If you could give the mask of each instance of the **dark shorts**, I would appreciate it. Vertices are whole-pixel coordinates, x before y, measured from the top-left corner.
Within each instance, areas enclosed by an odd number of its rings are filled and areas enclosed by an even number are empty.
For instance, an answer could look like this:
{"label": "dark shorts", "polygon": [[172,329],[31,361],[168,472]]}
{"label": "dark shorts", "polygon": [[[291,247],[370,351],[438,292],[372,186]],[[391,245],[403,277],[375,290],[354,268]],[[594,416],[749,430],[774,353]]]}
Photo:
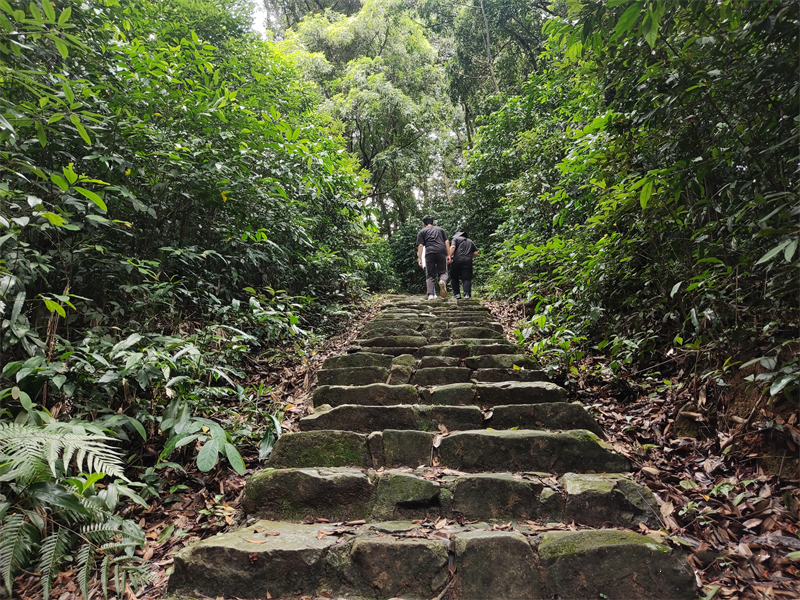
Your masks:
{"label": "dark shorts", "polygon": [[472,261],[461,261],[457,262],[452,262],[450,269],[450,275],[451,279],[466,280],[472,280],[473,276],[473,266]]}

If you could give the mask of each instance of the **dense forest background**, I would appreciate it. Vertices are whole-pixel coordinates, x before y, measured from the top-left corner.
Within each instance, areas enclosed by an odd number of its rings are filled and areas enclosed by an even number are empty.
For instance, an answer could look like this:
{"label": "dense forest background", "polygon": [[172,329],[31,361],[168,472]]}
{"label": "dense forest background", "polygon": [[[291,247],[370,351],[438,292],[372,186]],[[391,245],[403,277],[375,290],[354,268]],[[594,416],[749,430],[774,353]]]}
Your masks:
{"label": "dense forest background", "polygon": [[757,441],[797,450],[799,236],[798,167],[798,32],[800,9],[795,0],[264,0],[267,35],[253,32],[254,5],[250,0],[33,1],[0,0],[0,516],[0,571],[10,595],[17,575],[35,572],[45,598],[58,572],[70,564],[85,596],[93,579],[117,591],[149,580],[144,530],[129,513],[188,487],[181,472],[245,471],[244,457],[268,455],[288,407],[266,386],[246,383],[252,358],[303,360],[374,292],[423,290],[413,243],[424,213],[431,213],[450,235],[460,228],[477,243],[476,280],[484,297],[517,307],[517,339],[568,385],[594,377],[619,383],[644,370],[691,394],[690,410],[728,446],[731,419],[761,433]]}

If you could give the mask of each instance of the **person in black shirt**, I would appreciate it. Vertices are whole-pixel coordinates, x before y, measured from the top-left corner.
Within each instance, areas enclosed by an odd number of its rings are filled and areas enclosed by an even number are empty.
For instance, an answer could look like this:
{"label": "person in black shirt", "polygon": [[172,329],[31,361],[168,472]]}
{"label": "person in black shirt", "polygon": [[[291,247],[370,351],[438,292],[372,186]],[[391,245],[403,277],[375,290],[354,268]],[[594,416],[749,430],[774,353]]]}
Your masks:
{"label": "person in black shirt", "polygon": [[447,294],[446,285],[448,279],[447,264],[451,261],[450,257],[451,251],[447,235],[443,229],[433,224],[434,220],[432,216],[427,215],[423,217],[424,228],[418,233],[416,242],[417,246],[418,264],[425,269],[428,300],[435,298],[435,283],[437,279],[441,298],[445,298]]}
{"label": "person in black shirt", "polygon": [[467,237],[462,231],[458,231],[454,236],[450,245],[449,255],[452,263],[451,269],[451,273],[454,296],[457,300],[461,298],[459,287],[459,281],[463,282],[464,298],[471,298],[471,289],[473,274],[473,258],[478,255],[478,250],[472,240]]}

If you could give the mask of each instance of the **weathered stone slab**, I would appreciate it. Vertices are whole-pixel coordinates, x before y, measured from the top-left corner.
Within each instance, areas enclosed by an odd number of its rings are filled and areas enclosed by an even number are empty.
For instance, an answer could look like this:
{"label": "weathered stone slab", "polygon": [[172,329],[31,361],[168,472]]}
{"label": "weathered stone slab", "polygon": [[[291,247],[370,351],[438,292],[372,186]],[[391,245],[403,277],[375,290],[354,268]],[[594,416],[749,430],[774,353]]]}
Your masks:
{"label": "weathered stone slab", "polygon": [[[516,345],[505,339],[501,337],[479,338],[460,338],[451,340],[453,344],[469,346],[477,348],[484,346],[493,346],[497,345],[506,347],[506,352],[512,352],[516,349]],[[473,354],[481,354],[478,352],[473,352]],[[497,332],[491,332],[495,334]]]}
{"label": "weathered stone slab", "polygon": [[504,404],[528,404],[562,402],[566,400],[567,394],[566,390],[555,384],[548,382],[500,382],[498,383],[478,383],[477,390],[480,404],[486,406]]}
{"label": "weathered stone slab", "polygon": [[420,359],[418,364],[418,368],[450,367],[455,367],[460,365],[461,359],[454,357],[427,356]]}
{"label": "weathered stone slab", "polygon": [[389,336],[370,338],[372,339],[355,340],[363,348],[377,347],[386,348],[390,347],[395,348],[419,348],[428,344],[426,337],[416,336],[403,336]]}
{"label": "weathered stone slab", "polygon": [[[458,344],[453,343],[431,344],[418,349],[417,353],[417,357],[436,356],[453,357],[465,359],[474,355],[483,355],[508,354],[516,348],[509,343],[494,343],[498,340],[491,340],[485,344],[474,344],[474,340],[458,340]],[[459,342],[468,342],[463,344]]]}
{"label": "weathered stone slab", "polygon": [[536,557],[525,536],[517,532],[491,531],[473,531],[454,534],[452,538],[455,551],[455,562],[458,573],[456,592],[459,599],[468,600],[508,599],[513,600],[537,600],[544,597],[541,590],[540,579]]}
{"label": "weathered stone slab", "polygon": [[567,520],[571,519],[592,526],[602,526],[607,523],[636,530],[641,522],[651,528],[658,528],[660,516],[659,507],[655,498],[649,489],[636,483],[627,477],[615,474],[596,475],[568,473],[560,479],[567,495],[564,515]]}
{"label": "weathered stone slab", "polygon": [[[390,357],[396,357],[405,355],[410,354],[415,354],[419,348],[413,347],[371,347],[365,349],[372,351],[379,352],[382,354],[390,355]],[[360,345],[358,348],[361,349]]]}
{"label": "weathered stone slab", "polygon": [[472,370],[461,367],[432,367],[430,368],[420,368],[415,371],[411,384],[422,386],[437,386],[458,383],[466,383],[470,381]]}
{"label": "weathered stone slab", "polygon": [[372,366],[356,367],[332,369],[322,369],[317,372],[318,381],[320,385],[366,385],[374,383],[385,383],[389,376],[389,371],[386,367]]}
{"label": "weathered stone slab", "polygon": [[430,432],[388,429],[383,431],[383,467],[390,468],[405,466],[413,468],[424,465],[431,465],[431,455],[433,436]]}
{"label": "weathered stone slab", "polygon": [[404,366],[415,367],[417,364],[417,360],[412,353],[395,356],[391,363],[393,367],[396,366]]}
{"label": "weathered stone slab", "polygon": [[340,468],[336,469],[266,469],[250,476],[245,487],[242,506],[246,514],[259,518],[283,521],[298,521],[308,516],[315,516],[338,520],[351,520],[365,518],[375,489],[365,472],[353,469]]}
{"label": "weathered stone slab", "polygon": [[423,388],[419,390],[419,402],[422,404],[428,404],[447,405],[451,406],[458,405],[471,405],[475,404],[476,394],[476,385],[469,383],[457,383],[427,388]]}
{"label": "weathered stone slab", "polygon": [[513,369],[514,366],[526,369],[538,369],[539,365],[532,357],[522,354],[497,353],[492,355],[473,355],[465,359],[465,363],[468,368],[475,369]]}
{"label": "weathered stone slab", "polygon": [[353,584],[357,591],[369,597],[386,598],[400,597],[427,598],[435,596],[437,591],[446,584],[448,577],[447,569],[448,559],[447,546],[445,540],[430,540],[418,538],[396,539],[390,537],[376,538],[366,538],[358,537],[353,544],[351,558],[355,573]]}
{"label": "weathered stone slab", "polygon": [[[386,383],[390,385],[403,385],[409,383],[413,374],[414,367],[400,364],[393,364],[390,370],[390,374]],[[405,357],[409,355],[401,355]]]}
{"label": "weathered stone slab", "polygon": [[394,406],[374,406],[340,405],[329,411],[311,414],[300,419],[300,427],[302,431],[323,430],[340,430],[368,434],[374,431],[381,431],[385,429],[407,429],[412,430],[417,428],[414,408],[408,405]]}
{"label": "weathered stone slab", "polygon": [[671,600],[695,598],[696,591],[693,572],[685,560],[669,548],[655,543],[651,538],[630,532],[615,530],[585,530],[579,531],[544,533],[538,549],[546,597],[579,598],[619,598],[643,600]]}
{"label": "weathered stone slab", "polygon": [[539,370],[521,369],[490,368],[486,369],[479,369],[474,371],[472,376],[475,381],[482,382],[533,382],[548,381],[548,378],[544,371]]}
{"label": "weathered stone slab", "polygon": [[327,358],[323,363],[323,369],[329,369],[352,368],[374,366],[388,368],[392,362],[392,356],[369,352],[357,352],[359,353],[346,354]]}
{"label": "weathered stone slab", "polygon": [[381,406],[416,403],[417,397],[417,389],[410,385],[371,384],[364,386],[351,387],[343,386],[321,386],[316,388],[313,393],[314,406],[320,406],[324,404],[328,404],[334,407],[344,404],[373,405]]}
{"label": "weathered stone slab", "polygon": [[366,435],[345,431],[327,431],[310,431],[295,433],[285,433],[278,439],[268,461],[270,467],[340,467],[351,466],[368,468],[373,464],[366,445]]}
{"label": "weathered stone slab", "polygon": [[460,431],[484,428],[483,412],[477,407],[473,406],[426,406],[418,405],[414,407],[417,430],[437,432],[440,424],[444,426],[448,431]]}
{"label": "weathered stone slab", "polygon": [[544,485],[537,480],[529,480],[507,474],[477,474],[458,477],[451,488],[453,495],[452,510],[454,514],[461,514],[471,519],[501,520],[524,519],[536,519],[542,514],[539,495]]}
{"label": "weathered stone slab", "polygon": [[557,402],[553,403],[510,405],[498,405],[493,408],[493,415],[487,425],[494,429],[511,429],[515,427],[522,429],[547,429],[554,430],[587,429],[604,440],[605,436],[600,427],[581,405],[574,403]]}
{"label": "weathered stone slab", "polygon": [[[218,596],[249,598],[266,598],[268,593],[275,597],[290,596],[303,594],[314,595],[326,573],[325,552],[338,541],[334,536],[317,537],[322,525],[305,525],[267,521],[258,521],[253,525],[234,532],[212,537],[187,547],[176,554],[174,561],[174,571],[169,580],[169,593],[203,597]],[[276,533],[280,535],[270,537],[267,533]],[[254,539],[264,543],[251,543]]]}
{"label": "weathered stone slab", "polygon": [[387,471],[380,476],[377,485],[371,519],[390,520],[405,518],[425,518],[427,508],[432,509],[432,516],[439,517],[439,501],[440,489],[438,484],[412,474],[393,471]]}
{"label": "weathered stone slab", "polygon": [[468,472],[495,471],[542,471],[560,473],[581,471],[618,472],[628,470],[630,465],[627,459],[608,450],[598,437],[584,429],[565,432],[533,431],[524,430],[514,431],[486,431],[457,432],[443,438],[437,451],[441,465]]}
{"label": "weathered stone slab", "polygon": [[494,343],[497,341],[491,340],[487,343],[475,343],[475,340],[459,340],[459,342],[468,342],[468,343],[449,346],[442,351],[440,355],[447,356],[454,356],[465,359],[470,356],[477,355],[484,355],[507,354],[516,348],[508,342],[504,343]]}
{"label": "weathered stone slab", "polygon": [[369,324],[362,328],[360,335],[360,339],[369,339],[374,337],[389,336],[420,336],[419,326],[413,327],[397,323],[384,321],[374,324]]}
{"label": "weathered stone slab", "polygon": [[450,332],[451,339],[504,339],[503,333],[487,327],[468,327],[451,327]]}

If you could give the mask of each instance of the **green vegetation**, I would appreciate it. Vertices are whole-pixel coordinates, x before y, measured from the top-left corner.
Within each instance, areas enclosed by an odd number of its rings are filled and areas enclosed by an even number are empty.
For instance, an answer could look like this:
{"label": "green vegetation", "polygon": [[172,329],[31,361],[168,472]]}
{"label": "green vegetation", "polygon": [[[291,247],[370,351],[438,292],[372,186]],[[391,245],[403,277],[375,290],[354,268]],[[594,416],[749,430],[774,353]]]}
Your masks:
{"label": "green vegetation", "polygon": [[[422,291],[424,275],[416,265],[415,238],[423,214],[431,212],[450,235],[462,228],[482,251],[474,267],[479,294],[525,306],[517,339],[547,367],[577,378],[589,367],[606,378],[620,378],[672,355],[711,398],[735,376],[749,379],[773,405],[792,402],[800,385],[797,351],[799,242],[797,45],[800,8],[793,0],[416,0],[263,0],[270,32],[254,34],[252,0],[53,0],[0,0],[0,499],[0,573],[11,596],[18,574],[40,572],[45,598],[59,569],[74,568],[84,595],[95,575],[106,592],[147,581],[144,534],[129,509],[163,500],[186,486],[173,479],[183,472],[238,472],[268,456],[280,432],[283,409],[270,387],[253,379],[253,365],[310,352],[369,291]],[[602,368],[582,363],[589,353],[602,358]],[[351,447],[333,450],[355,461]]]}

